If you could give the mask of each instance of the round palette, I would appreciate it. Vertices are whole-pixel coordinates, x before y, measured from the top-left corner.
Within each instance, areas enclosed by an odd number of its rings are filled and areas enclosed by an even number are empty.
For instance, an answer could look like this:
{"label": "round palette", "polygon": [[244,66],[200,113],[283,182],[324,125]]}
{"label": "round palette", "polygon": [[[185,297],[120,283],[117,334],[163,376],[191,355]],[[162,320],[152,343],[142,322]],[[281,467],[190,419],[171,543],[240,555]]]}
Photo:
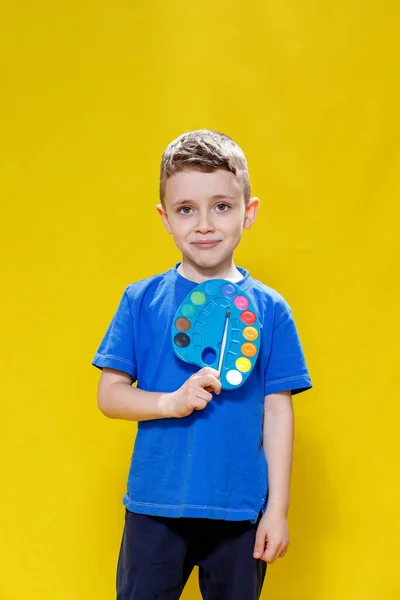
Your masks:
{"label": "round palette", "polygon": [[197,365],[202,368],[209,366],[220,371],[222,389],[235,389],[241,386],[248,378],[256,362],[260,346],[260,326],[252,301],[240,286],[225,280],[213,279],[201,283],[192,290],[180,305],[175,315],[172,326],[172,343],[175,354],[186,362]]}

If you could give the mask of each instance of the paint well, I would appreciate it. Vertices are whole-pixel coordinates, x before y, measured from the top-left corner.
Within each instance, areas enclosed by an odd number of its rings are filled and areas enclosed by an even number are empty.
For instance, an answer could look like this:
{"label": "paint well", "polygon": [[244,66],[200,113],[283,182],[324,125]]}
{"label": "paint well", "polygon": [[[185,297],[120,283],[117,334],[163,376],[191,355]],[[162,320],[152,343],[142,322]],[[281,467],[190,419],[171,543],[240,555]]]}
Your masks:
{"label": "paint well", "polygon": [[183,348],[187,347],[190,343],[190,337],[185,333],[179,333],[175,335],[174,340],[175,344],[179,347]]}
{"label": "paint well", "polygon": [[185,317],[193,317],[196,313],[196,308],[193,304],[189,303],[184,303],[181,307],[181,312],[184,316]]}
{"label": "paint well", "polygon": [[252,365],[249,359],[244,357],[240,357],[236,360],[235,364],[236,368],[240,371],[245,373],[249,371],[250,371]]}
{"label": "paint well", "polygon": [[245,327],[243,330],[243,336],[246,340],[253,341],[257,339],[259,335],[258,330],[254,327],[248,326],[250,327]]}
{"label": "paint well", "polygon": [[245,310],[240,316],[241,319],[245,324],[250,325],[256,322],[256,315],[251,311],[249,310]]}
{"label": "paint well", "polygon": [[232,385],[238,385],[242,383],[243,377],[241,373],[239,371],[235,370],[231,370],[227,372],[226,376],[226,380]]}
{"label": "paint well", "polygon": [[195,291],[191,294],[190,298],[194,305],[203,305],[206,301],[206,296],[203,292],[199,291]]}
{"label": "paint well", "polygon": [[190,320],[184,317],[179,317],[175,322],[175,326],[179,331],[184,332],[188,331],[190,329],[191,325],[191,324]]}
{"label": "paint well", "polygon": [[217,283],[213,281],[209,281],[205,283],[203,287],[204,291],[207,295],[216,295],[220,290],[220,284]]}
{"label": "paint well", "polygon": [[235,286],[229,283],[227,283],[222,286],[221,290],[224,295],[228,297],[232,297],[236,295],[236,290]]}
{"label": "paint well", "polygon": [[213,365],[216,359],[216,351],[212,348],[208,347],[203,350],[202,357],[202,359],[203,363],[207,365]]}
{"label": "paint well", "polygon": [[247,342],[241,346],[241,351],[244,356],[249,357],[255,356],[257,352],[257,348],[256,347],[253,343]]}
{"label": "paint well", "polygon": [[239,310],[243,310],[248,308],[249,304],[249,299],[244,296],[238,296],[234,298],[234,304]]}

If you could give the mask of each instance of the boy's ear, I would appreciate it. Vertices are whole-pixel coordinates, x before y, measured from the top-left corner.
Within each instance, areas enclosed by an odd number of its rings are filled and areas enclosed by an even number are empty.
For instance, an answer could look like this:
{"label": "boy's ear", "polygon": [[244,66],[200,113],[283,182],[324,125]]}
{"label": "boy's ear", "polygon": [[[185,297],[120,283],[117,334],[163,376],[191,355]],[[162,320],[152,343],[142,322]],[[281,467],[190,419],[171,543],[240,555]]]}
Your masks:
{"label": "boy's ear", "polygon": [[160,214],[160,215],[167,230],[170,235],[171,233],[169,222],[169,219],[164,207],[160,204],[156,205],[156,207],[157,212]]}
{"label": "boy's ear", "polygon": [[256,197],[249,200],[246,206],[245,212],[245,216],[243,225],[244,229],[250,229],[257,215],[260,203],[260,200]]}

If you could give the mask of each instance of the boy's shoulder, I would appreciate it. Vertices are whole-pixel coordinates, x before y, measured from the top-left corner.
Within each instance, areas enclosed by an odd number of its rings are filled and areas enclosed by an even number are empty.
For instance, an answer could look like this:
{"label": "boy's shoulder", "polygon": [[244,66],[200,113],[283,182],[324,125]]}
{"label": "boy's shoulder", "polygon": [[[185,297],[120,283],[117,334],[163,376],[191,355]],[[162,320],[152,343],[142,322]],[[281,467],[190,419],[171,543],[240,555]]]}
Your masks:
{"label": "boy's shoulder", "polygon": [[130,298],[135,299],[141,296],[150,289],[154,289],[169,279],[169,276],[172,269],[167,270],[167,271],[135,281],[127,285],[125,292]]}
{"label": "boy's shoulder", "polygon": [[275,325],[277,325],[291,314],[292,310],[287,300],[275,289],[252,277],[251,278],[252,283],[251,290],[256,300],[264,305],[268,309],[273,310]]}
{"label": "boy's shoulder", "polygon": [[264,297],[269,298],[275,302],[279,302],[286,303],[285,298],[275,289],[269,286],[257,279],[251,277],[252,284],[252,288],[261,296],[266,296]]}

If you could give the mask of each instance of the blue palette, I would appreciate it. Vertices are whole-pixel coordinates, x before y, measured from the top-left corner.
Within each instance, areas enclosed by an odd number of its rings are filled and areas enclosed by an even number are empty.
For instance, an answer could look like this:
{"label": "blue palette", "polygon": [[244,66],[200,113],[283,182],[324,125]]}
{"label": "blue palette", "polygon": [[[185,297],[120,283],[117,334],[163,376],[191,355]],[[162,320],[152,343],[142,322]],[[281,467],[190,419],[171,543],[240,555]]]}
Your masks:
{"label": "blue palette", "polygon": [[260,346],[260,324],[257,318],[253,303],[243,289],[234,283],[220,279],[213,279],[204,282],[195,287],[179,306],[174,318],[172,328],[172,343],[175,354],[186,362],[197,365],[201,368],[209,366],[215,369],[219,367],[224,331],[227,326],[227,334],[220,374],[222,389],[237,389],[247,380],[257,360]]}

